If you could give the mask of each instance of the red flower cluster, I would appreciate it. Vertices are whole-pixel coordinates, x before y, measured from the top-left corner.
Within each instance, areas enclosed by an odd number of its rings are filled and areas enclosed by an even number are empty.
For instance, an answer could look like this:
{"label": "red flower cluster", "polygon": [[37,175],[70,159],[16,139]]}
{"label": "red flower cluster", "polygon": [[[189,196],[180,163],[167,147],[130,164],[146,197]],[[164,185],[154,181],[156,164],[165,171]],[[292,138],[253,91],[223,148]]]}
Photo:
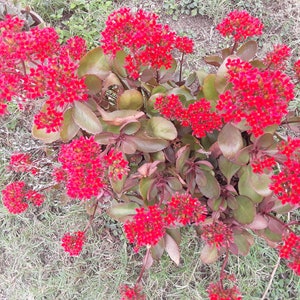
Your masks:
{"label": "red flower cluster", "polygon": [[15,153],[11,155],[8,168],[16,172],[29,172],[33,174],[34,175],[38,173],[38,170],[31,164],[33,164],[32,159],[30,154],[24,153]]}
{"label": "red flower cluster", "polygon": [[219,249],[223,247],[228,247],[231,242],[233,242],[233,234],[231,229],[222,222],[218,221],[213,222],[213,223],[202,226],[202,233],[201,237],[208,245],[212,246],[214,245]]}
{"label": "red flower cluster", "polygon": [[222,36],[233,36],[234,40],[237,42],[243,41],[248,37],[256,35],[261,35],[262,33],[263,25],[258,18],[251,16],[248,12],[244,11],[238,11],[236,10],[229,13],[225,19],[221,23],[217,25],[216,29],[220,32]]}
{"label": "red flower cluster", "polygon": [[207,211],[205,206],[201,205],[200,201],[196,198],[192,198],[190,194],[187,193],[183,194],[176,193],[172,198],[170,202],[166,206],[164,211],[165,217],[165,221],[167,226],[180,224],[184,226],[188,224],[196,224],[196,225],[205,220]]}
{"label": "red flower cluster", "polygon": [[209,299],[212,300],[242,300],[242,298],[239,289],[235,286],[231,288],[228,288],[226,289],[222,287],[221,283],[217,282],[219,283],[212,283],[210,284],[208,289]]}
{"label": "red flower cluster", "polygon": [[85,238],[85,234],[83,231],[79,231],[72,234],[66,233],[62,238],[62,247],[63,247],[65,252],[69,252],[70,256],[78,256],[81,252],[84,244]]}
{"label": "red flower cluster", "polygon": [[[6,102],[11,100],[16,96],[23,101],[42,97],[46,99],[46,103],[43,107],[41,112],[35,117],[35,123],[38,129],[45,128],[47,132],[54,132],[58,130],[62,123],[63,117],[63,112],[68,108],[68,104],[72,103],[76,100],[81,101],[87,100],[87,93],[83,78],[79,79],[76,74],[78,66],[77,60],[81,57],[86,50],[85,40],[77,37],[70,39],[64,46],[60,46],[58,40],[58,35],[53,28],[34,28],[29,31],[22,31],[24,22],[16,17],[12,17],[7,15],[4,21],[0,22],[0,63],[1,67],[0,78],[0,114],[6,113]],[[19,103],[21,109],[24,105]]]}
{"label": "red flower cluster", "polygon": [[193,44],[191,40],[187,38],[183,38],[176,36],[175,32],[170,31],[170,28],[166,25],[162,25],[157,22],[158,16],[154,14],[139,10],[134,14],[129,8],[121,8],[110,15],[106,23],[106,27],[102,33],[102,38],[101,42],[104,53],[115,55],[117,51],[123,50],[127,53],[126,60],[126,68],[132,78],[137,79],[142,67],[150,67],[156,69],[163,67],[170,68],[173,60],[171,52],[177,47],[184,53],[192,53]]}
{"label": "red flower cluster", "polygon": [[279,71],[267,70],[262,70],[252,67],[249,63],[236,59],[233,60],[229,59],[227,63],[229,82],[233,83],[233,88],[220,95],[216,109],[222,112],[222,116],[225,122],[239,122],[246,118],[247,124],[252,128],[248,130],[256,136],[263,134],[263,129],[268,126],[281,123],[282,117],[286,114],[289,101],[293,99],[294,95],[293,91],[294,86],[291,82],[289,77]]}
{"label": "red flower cluster", "polygon": [[116,181],[121,179],[128,174],[129,170],[128,163],[129,162],[124,159],[122,152],[118,151],[117,153],[115,149],[111,149],[109,153],[105,156],[104,155],[104,160],[105,160],[108,167],[109,167],[109,170],[108,177]]}
{"label": "red flower cluster", "polygon": [[191,126],[194,135],[199,138],[206,136],[207,133],[220,129],[222,125],[221,117],[216,113],[211,111],[211,107],[209,102],[205,99],[201,99],[191,104],[186,108],[183,105],[177,95],[172,94],[165,96],[160,96],[156,98],[154,106],[159,112],[167,118],[177,120],[181,122],[182,126]]}
{"label": "red flower cluster", "polygon": [[132,288],[131,288],[127,285],[123,285],[120,287],[121,299],[122,300],[146,300],[146,296],[143,294],[142,289],[139,285],[136,285]]}
{"label": "red flower cluster", "polygon": [[97,196],[101,191],[105,185],[104,180],[104,169],[102,159],[100,156],[101,150],[100,145],[94,141],[94,137],[87,138],[81,137],[80,139],[74,140],[69,144],[62,146],[59,155],[58,160],[62,165],[62,169],[66,172],[67,180],[66,186],[68,195],[72,198],[86,199],[90,199],[94,196]]}
{"label": "red flower cluster", "polygon": [[28,207],[28,202],[32,203],[36,206],[41,206],[44,201],[44,196],[37,192],[26,188],[25,182],[21,181],[16,181],[7,185],[2,191],[2,197],[3,205],[7,208],[9,212],[15,214],[19,214],[25,211]]}
{"label": "red flower cluster", "polygon": [[276,164],[274,157],[266,156],[264,156],[256,160],[252,160],[251,163],[252,169],[254,173],[262,173],[267,170],[272,170],[273,168]]}
{"label": "red flower cluster", "polygon": [[281,70],[285,69],[286,60],[290,57],[291,53],[291,49],[286,45],[282,44],[284,45],[275,45],[273,51],[267,53],[267,54],[264,60],[264,64],[268,67],[272,67],[274,69],[281,69]]}
{"label": "red flower cluster", "polygon": [[279,252],[280,257],[289,260],[288,266],[298,275],[300,276],[300,237],[293,233],[290,233],[284,240],[284,244],[279,247],[280,254]]}
{"label": "red flower cluster", "polygon": [[279,154],[285,155],[286,159],[281,166],[281,169],[279,173],[272,176],[271,178],[272,182],[270,188],[277,196],[283,204],[288,203],[295,205],[300,205],[300,142],[299,138],[294,140],[289,140],[286,142],[282,142],[279,146]]}
{"label": "red flower cluster", "polygon": [[294,70],[296,74],[296,76],[298,79],[299,81],[300,79],[300,59],[294,63]]}
{"label": "red flower cluster", "polygon": [[156,205],[148,207],[147,211],[142,207],[136,209],[136,213],[131,221],[127,221],[124,225],[124,231],[129,242],[136,244],[135,251],[137,252],[140,247],[150,245],[154,246],[158,243],[160,239],[164,236],[165,232],[165,225],[163,215],[163,211]]}

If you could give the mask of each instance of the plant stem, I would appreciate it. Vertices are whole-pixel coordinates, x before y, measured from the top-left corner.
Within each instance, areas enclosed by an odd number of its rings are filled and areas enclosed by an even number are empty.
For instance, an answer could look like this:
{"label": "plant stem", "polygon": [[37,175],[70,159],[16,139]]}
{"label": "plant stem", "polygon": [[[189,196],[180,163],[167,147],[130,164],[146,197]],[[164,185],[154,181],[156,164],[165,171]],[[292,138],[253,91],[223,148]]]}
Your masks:
{"label": "plant stem", "polygon": [[223,263],[221,268],[220,275],[220,283],[223,290],[223,281],[225,270],[225,268],[228,262],[229,254],[229,250],[227,245],[226,251],[226,255]]}
{"label": "plant stem", "polygon": [[150,253],[150,247],[152,246],[147,246],[147,249],[143,264],[143,265],[138,278],[136,282],[136,285],[138,285],[142,278],[144,272],[146,268],[146,264]]}
{"label": "plant stem", "polygon": [[94,219],[95,215],[98,205],[98,200],[94,205],[94,209],[92,214],[89,219],[88,223],[85,228],[84,230],[84,234],[87,230],[91,225]]}
{"label": "plant stem", "polygon": [[230,53],[231,54],[233,54],[237,47],[238,43],[235,41]]}
{"label": "plant stem", "polygon": [[268,213],[264,214],[271,218],[277,221],[278,222],[284,227],[291,232],[294,233],[294,232],[291,228],[290,230],[289,224],[287,224],[279,219],[275,216],[271,215],[273,214]]}
{"label": "plant stem", "polygon": [[180,64],[179,75],[179,82],[181,85],[182,77],[182,72],[183,64],[184,54],[183,52],[180,61],[179,59]]}

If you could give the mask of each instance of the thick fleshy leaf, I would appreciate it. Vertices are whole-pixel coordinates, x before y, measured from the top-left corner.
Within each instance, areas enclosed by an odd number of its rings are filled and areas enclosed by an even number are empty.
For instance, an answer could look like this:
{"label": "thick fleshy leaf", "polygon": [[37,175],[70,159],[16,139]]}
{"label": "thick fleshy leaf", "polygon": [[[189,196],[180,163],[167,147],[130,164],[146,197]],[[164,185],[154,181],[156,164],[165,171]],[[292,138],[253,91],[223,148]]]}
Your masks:
{"label": "thick fleshy leaf", "polygon": [[207,264],[211,264],[217,261],[218,259],[218,251],[215,245],[209,246],[211,245],[206,244],[202,250],[201,251],[200,258],[203,263]]}
{"label": "thick fleshy leaf", "polygon": [[168,253],[170,257],[175,263],[178,266],[180,262],[180,253],[179,248],[175,240],[168,234],[166,234],[165,237],[165,249],[167,253]]}
{"label": "thick fleshy leaf", "polygon": [[254,40],[250,40],[245,43],[237,50],[236,54],[244,61],[248,61],[252,59],[256,55],[257,51],[257,44]]}
{"label": "thick fleshy leaf", "polygon": [[268,227],[264,229],[257,232],[260,234],[268,240],[272,242],[276,242],[276,243],[281,241],[282,239],[282,234],[279,234],[272,231],[268,228]]}
{"label": "thick fleshy leaf", "polygon": [[236,221],[237,220],[239,223],[244,224],[249,224],[253,222],[256,212],[255,206],[254,204],[248,197],[239,195],[241,196],[239,196],[236,197],[238,205],[237,209],[233,210],[233,215]]}
{"label": "thick fleshy leaf", "polygon": [[260,195],[264,197],[266,197],[272,194],[272,192],[269,187],[271,183],[271,180],[269,176],[265,174],[259,174],[251,172],[250,174],[249,181],[250,186]]}
{"label": "thick fleshy leaf", "polygon": [[139,208],[139,205],[135,203],[131,202],[127,203],[120,203],[114,204],[107,210],[107,214],[112,218],[118,221],[123,222],[127,220],[129,216],[135,215],[136,213],[136,208]]}
{"label": "thick fleshy leaf", "polygon": [[207,76],[209,74],[205,71],[203,70],[200,70],[196,71],[196,73],[200,86],[203,86],[204,80]]}
{"label": "thick fleshy leaf", "polygon": [[169,234],[167,235],[170,235],[177,244],[179,246],[181,241],[181,237],[180,228],[170,228],[165,231]]}
{"label": "thick fleshy leaf", "polygon": [[145,115],[142,111],[130,110],[117,110],[112,112],[108,112],[102,109],[99,110],[103,120],[104,121],[108,124],[118,126],[128,123],[131,121],[134,122],[143,116]]}
{"label": "thick fleshy leaf", "polygon": [[234,243],[237,247],[238,252],[233,254],[239,254],[245,256],[249,253],[251,245],[247,238],[244,234],[234,234]]}
{"label": "thick fleshy leaf", "polygon": [[267,228],[268,224],[268,222],[262,215],[256,214],[254,219],[253,222],[245,226],[248,228],[252,230],[261,230]]}
{"label": "thick fleshy leaf", "polygon": [[255,142],[255,144],[261,149],[265,149],[263,150],[270,149],[276,149],[276,145],[277,143],[275,142],[273,134],[268,133],[262,134],[264,135],[259,136]]}
{"label": "thick fleshy leaf", "polygon": [[220,186],[218,182],[214,176],[209,172],[203,171],[203,172],[205,175],[206,180],[206,184],[201,186],[198,186],[201,193],[208,198],[212,198],[214,199],[219,198],[220,194]]}
{"label": "thick fleshy leaf", "polygon": [[236,127],[229,123],[227,123],[222,129],[219,134],[218,137],[217,141],[220,148],[224,156],[229,160],[234,158],[235,156],[243,146],[243,139],[240,131]]}
{"label": "thick fleshy leaf", "polygon": [[127,134],[127,135],[131,135],[137,133],[138,131],[141,127],[141,123],[137,121],[133,121],[135,122],[132,122],[122,125],[120,129],[121,132]]}
{"label": "thick fleshy leaf", "polygon": [[85,84],[87,87],[89,91],[89,94],[94,95],[100,92],[102,88],[102,80],[96,75],[92,74],[89,74],[85,75]]}
{"label": "thick fleshy leaf", "polygon": [[112,63],[112,67],[113,71],[119,75],[119,76],[123,77],[127,77],[127,73],[125,67],[124,68],[125,62],[125,57],[128,55],[124,52],[126,51],[118,51],[115,56]]}
{"label": "thick fleshy leaf", "polygon": [[[127,178],[127,175],[123,175],[122,178],[122,179],[115,180],[111,178],[109,178],[111,186],[113,190],[117,195],[121,194],[125,183]],[[109,172],[113,171],[113,168],[111,167],[109,167]]]}
{"label": "thick fleshy leaf", "polygon": [[164,252],[165,248],[165,240],[163,237],[156,245],[151,247],[151,250],[150,248],[152,258],[156,260],[160,260],[160,259],[162,256]]}
{"label": "thick fleshy leaf", "polygon": [[213,112],[215,109],[215,107],[219,98],[219,94],[215,87],[216,74],[210,74],[204,79],[203,87],[203,91],[205,98],[210,102]]}
{"label": "thick fleshy leaf", "polygon": [[184,166],[185,165],[190,153],[190,147],[189,145],[185,145],[185,146],[179,149],[176,153],[176,171],[181,174]]}
{"label": "thick fleshy leaf", "polygon": [[72,108],[67,110],[66,110],[63,116],[63,122],[60,133],[60,138],[61,136],[62,141],[67,142],[74,138],[78,132],[80,128],[74,121],[72,117],[74,108]]}
{"label": "thick fleshy leaf", "polygon": [[253,189],[249,183],[250,177],[251,172],[252,174],[251,167],[249,166],[245,166],[241,168],[240,174],[240,178],[238,184],[239,193],[240,195],[244,195],[251,199],[254,203],[259,203],[263,200],[263,196],[259,194]]}
{"label": "thick fleshy leaf", "polygon": [[227,69],[226,64],[229,58],[230,59],[234,59],[238,57],[234,55],[231,55],[227,57],[226,58],[221,65],[217,71],[216,75],[215,86],[216,89],[220,94],[224,92],[225,91],[228,84],[227,77],[226,79],[227,73]]}
{"label": "thick fleshy leaf", "polygon": [[120,96],[117,100],[117,105],[118,109],[123,110],[123,109],[128,110],[139,110],[143,105],[143,98],[142,93],[135,89],[131,89],[129,90],[125,90]]}
{"label": "thick fleshy leaf", "polygon": [[155,137],[161,138],[167,140],[174,140],[177,136],[177,131],[173,123],[170,121],[162,117],[153,117],[148,121],[147,126],[147,130],[149,130],[151,135]]}
{"label": "thick fleshy leaf", "polygon": [[133,143],[136,149],[136,150],[147,153],[152,153],[160,151],[166,148],[169,144],[169,142],[163,139],[156,138],[150,137],[145,133],[139,131],[136,135],[132,136],[127,136],[126,139],[129,142]]}
{"label": "thick fleshy leaf", "polygon": [[93,74],[98,76],[99,78],[104,79],[108,74],[110,70],[110,67],[108,59],[103,53],[103,50],[99,47],[98,47],[91,50],[80,60],[79,67],[77,72],[79,77],[81,77],[87,74]]}
{"label": "thick fleshy leaf", "polygon": [[141,179],[139,185],[139,191],[144,200],[147,200],[150,187],[151,187],[155,180],[155,179],[146,177]]}
{"label": "thick fleshy leaf", "polygon": [[209,199],[208,202],[207,201],[209,207],[214,211],[218,211],[220,207],[224,200],[222,200],[224,199],[220,197],[216,199]]}
{"label": "thick fleshy leaf", "polygon": [[175,191],[179,191],[182,190],[182,185],[179,180],[178,178],[174,177],[168,177],[167,182],[170,188]]}
{"label": "thick fleshy leaf", "polygon": [[233,175],[242,167],[238,165],[233,163],[229,160],[223,156],[220,156],[219,160],[219,167],[221,171],[227,180],[228,185],[229,184]]}
{"label": "thick fleshy leaf", "polygon": [[100,121],[92,110],[85,104],[81,102],[76,101],[75,103],[74,101],[73,117],[74,122],[81,128],[89,133],[94,134],[100,133],[102,130],[102,126]]}
{"label": "thick fleshy leaf", "polygon": [[47,133],[45,129],[37,129],[37,126],[34,124],[32,128],[32,135],[33,137],[42,141],[45,143],[52,143],[60,139],[60,135],[59,131],[55,132]]}
{"label": "thick fleshy leaf", "polygon": [[212,55],[204,57],[204,61],[209,64],[214,66],[218,67],[222,64],[223,60],[220,56],[216,55]]}

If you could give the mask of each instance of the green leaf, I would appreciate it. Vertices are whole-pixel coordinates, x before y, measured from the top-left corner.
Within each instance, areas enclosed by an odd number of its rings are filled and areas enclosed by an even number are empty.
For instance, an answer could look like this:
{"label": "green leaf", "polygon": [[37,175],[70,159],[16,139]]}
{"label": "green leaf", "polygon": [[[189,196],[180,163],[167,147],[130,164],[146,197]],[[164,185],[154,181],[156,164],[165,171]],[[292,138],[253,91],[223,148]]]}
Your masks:
{"label": "green leaf", "polygon": [[164,252],[165,248],[165,240],[163,237],[156,245],[151,247],[150,252],[151,250],[151,256],[156,260],[160,260],[160,259],[162,256]]}
{"label": "green leaf", "polygon": [[99,78],[104,79],[108,74],[110,70],[110,67],[108,58],[103,54],[103,50],[99,47],[97,47],[88,52],[85,56],[83,56],[79,63],[78,74],[79,78],[87,74],[93,74],[98,76]]}
{"label": "green leaf", "polygon": [[218,259],[218,251],[215,245],[209,246],[211,245],[206,244],[202,250],[201,249],[201,253],[200,258],[203,263],[207,264],[211,264],[217,261]]}
{"label": "green leaf", "polygon": [[206,99],[210,102],[213,111],[214,109],[215,111],[215,107],[219,98],[219,94],[215,87],[216,74],[210,74],[204,79],[203,88],[203,92]]}
{"label": "green leaf", "polygon": [[147,125],[148,125],[147,129],[150,130],[151,134],[155,137],[156,137],[168,140],[174,140],[177,136],[177,131],[173,123],[170,121],[162,117],[153,117],[148,121]]}
{"label": "green leaf", "polygon": [[209,64],[214,66],[218,67],[222,64],[223,60],[220,56],[216,55],[212,55],[204,57],[204,61]]}
{"label": "green leaf", "polygon": [[245,166],[247,167],[242,167],[241,172],[240,178],[238,184],[239,193],[240,195],[244,195],[251,199],[252,201],[256,203],[260,203],[263,199],[263,196],[259,194],[253,189],[249,183],[251,170],[249,169],[252,167],[248,166]]}
{"label": "green leaf", "polygon": [[253,222],[256,212],[256,210],[254,204],[248,197],[239,195],[241,196],[239,196],[236,197],[238,205],[238,208],[234,210],[233,211],[233,215],[236,221],[237,220],[239,223],[244,224],[249,224]]}
{"label": "green leaf", "polygon": [[134,110],[118,110],[111,112],[106,112],[105,110],[101,109],[100,111],[103,121],[110,125],[112,125],[119,126],[130,122],[130,121],[134,122],[138,119],[145,115],[144,114],[144,113],[140,111]]}
{"label": "green leaf", "polygon": [[72,118],[74,108],[73,108],[66,110],[63,116],[63,122],[60,133],[60,138],[61,136],[62,141],[67,142],[71,140],[75,137],[79,130],[80,129],[78,125],[74,122],[73,117]]}
{"label": "green leaf", "polygon": [[108,209],[107,214],[112,218],[120,222],[123,222],[127,220],[129,216],[135,215],[136,213],[136,208],[139,208],[139,205],[135,203],[131,202],[129,203],[122,203],[114,204]]}
{"label": "green leaf", "polygon": [[206,180],[206,184],[201,186],[198,186],[201,193],[205,196],[210,199],[214,199],[219,198],[220,194],[220,186],[218,182],[214,176],[210,173],[205,171],[202,172],[204,173]]}
{"label": "green leaf", "polygon": [[272,194],[272,192],[269,187],[271,183],[271,180],[269,176],[265,174],[259,174],[251,172],[250,171],[249,183],[252,188],[260,195],[264,197],[266,197]]}
{"label": "green leaf", "polygon": [[234,234],[234,243],[237,247],[238,252],[233,254],[246,256],[249,252],[250,250],[251,244],[248,240],[246,236],[243,234]]}
{"label": "green leaf", "polygon": [[102,131],[102,127],[101,123],[93,111],[85,104],[81,102],[75,101],[74,103],[73,118],[76,124],[81,128],[89,133],[94,134],[100,133]]}
{"label": "green leaf", "polygon": [[230,160],[234,158],[239,151],[239,150],[243,148],[243,141],[242,136],[240,131],[230,123],[227,123],[222,129],[219,134],[218,137],[217,141],[220,148],[224,156],[225,157]]}
{"label": "green leaf", "polygon": [[176,242],[170,235],[166,234],[165,237],[165,249],[167,253],[168,253],[170,257],[175,263],[178,266],[180,262],[180,253],[179,248]]}
{"label": "green leaf", "polygon": [[126,140],[131,143],[135,145],[136,150],[147,153],[152,153],[160,151],[166,148],[169,144],[169,142],[165,140],[157,138],[149,137],[147,134],[140,131],[136,135],[132,136],[128,136],[127,135]]}
{"label": "green leaf", "polygon": [[125,62],[125,58],[127,55],[125,51],[118,51],[115,56],[112,63],[112,70],[120,76],[123,77],[127,77],[127,73],[125,67],[124,68]]}
{"label": "green leaf", "polygon": [[251,40],[245,43],[237,50],[236,55],[242,59],[244,61],[248,61],[255,57],[255,56],[257,52],[257,44],[255,41]]}
{"label": "green leaf", "polygon": [[179,246],[181,241],[181,237],[180,228],[169,228],[167,229],[166,230],[166,231],[173,239],[177,244]]}
{"label": "green leaf", "polygon": [[55,132],[46,133],[46,129],[37,129],[37,127],[34,123],[34,125],[32,128],[32,135],[33,137],[42,141],[45,143],[52,143],[60,139],[60,135],[59,131]]}
{"label": "green leaf", "polygon": [[131,89],[129,90],[125,90],[120,96],[117,100],[117,105],[118,109],[123,110],[123,109],[128,110],[136,110],[140,109],[143,105],[143,98],[142,93],[135,89]]}
{"label": "green leaf", "polygon": [[148,200],[148,196],[150,187],[152,186],[155,180],[156,179],[145,177],[140,180],[139,187],[139,191],[141,195],[144,200]]}
{"label": "green leaf", "polygon": [[85,77],[85,84],[87,87],[89,91],[89,94],[94,95],[100,92],[102,88],[102,81],[97,75],[91,74],[87,74]]}
{"label": "green leaf", "polygon": [[219,161],[219,167],[221,171],[227,180],[228,185],[229,184],[231,180],[231,179],[236,172],[242,167],[233,163],[229,160],[223,156],[220,156]]}
{"label": "green leaf", "polygon": [[185,145],[185,146],[180,148],[176,153],[176,171],[181,174],[183,170],[184,165],[185,165],[188,158],[189,158],[190,152],[190,147],[189,145]]}

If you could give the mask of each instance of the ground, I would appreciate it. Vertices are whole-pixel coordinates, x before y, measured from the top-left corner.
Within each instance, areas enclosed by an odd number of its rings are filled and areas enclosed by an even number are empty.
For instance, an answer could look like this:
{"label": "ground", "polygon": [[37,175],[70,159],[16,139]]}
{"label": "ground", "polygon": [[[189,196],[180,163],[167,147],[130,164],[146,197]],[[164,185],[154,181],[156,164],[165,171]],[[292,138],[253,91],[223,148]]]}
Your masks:
{"label": "ground", "polygon": [[[74,203],[64,203],[57,192],[50,194],[45,204],[40,208],[30,210],[24,214],[15,216],[8,214],[5,208],[0,203],[0,300],[48,300],[57,299],[72,300],[119,299],[118,288],[120,284],[134,282],[138,275],[142,254],[134,254],[132,246],[127,244],[120,226],[102,213],[97,216],[81,256],[77,258],[70,258],[63,251],[60,245],[60,238],[67,231],[77,231],[84,225],[87,219],[84,207]],[[261,56],[275,44],[284,42],[292,47],[294,61],[300,54],[300,6],[296,1],[284,0],[233,1],[225,0],[197,1],[181,1],[181,3],[195,2],[198,6],[198,14],[192,17],[181,11],[178,7],[180,1],[171,0],[167,1],[104,1],[100,6],[98,1],[47,1],[31,0],[26,2],[46,19],[48,23],[61,26],[61,33],[65,38],[69,34],[80,33],[92,43],[98,40],[97,35],[110,11],[115,7],[126,6],[150,10],[159,14],[161,22],[169,24],[171,29],[194,38],[196,52],[185,61],[189,69],[209,68],[203,63],[203,55],[216,52],[228,43],[214,29],[217,23],[231,10],[235,8],[246,9],[261,19],[265,25],[265,36],[259,39],[259,44],[262,48]],[[200,263],[199,257],[202,246],[193,230],[187,230],[181,247],[182,255],[180,266],[176,267],[166,254],[144,277],[145,292],[151,300],[165,299],[186,300],[206,299],[206,288],[209,282],[216,280],[220,264],[207,266]],[[248,257],[231,258],[230,269],[236,275],[245,300],[261,299],[277,260],[276,251],[267,247],[263,241],[259,239]],[[25,118],[12,106],[11,115],[1,121],[0,134],[0,187],[6,184],[13,179],[5,167],[11,152],[32,150],[38,159],[48,159],[40,155],[45,147],[37,141],[31,141],[30,129],[31,125],[29,115]],[[266,299],[299,299],[300,280],[287,269],[284,262],[281,262],[275,276],[269,293]],[[46,186],[49,176],[49,170],[45,168],[41,180]],[[79,17],[72,13],[71,5],[75,6],[74,10]],[[91,26],[88,34],[84,24]]]}

